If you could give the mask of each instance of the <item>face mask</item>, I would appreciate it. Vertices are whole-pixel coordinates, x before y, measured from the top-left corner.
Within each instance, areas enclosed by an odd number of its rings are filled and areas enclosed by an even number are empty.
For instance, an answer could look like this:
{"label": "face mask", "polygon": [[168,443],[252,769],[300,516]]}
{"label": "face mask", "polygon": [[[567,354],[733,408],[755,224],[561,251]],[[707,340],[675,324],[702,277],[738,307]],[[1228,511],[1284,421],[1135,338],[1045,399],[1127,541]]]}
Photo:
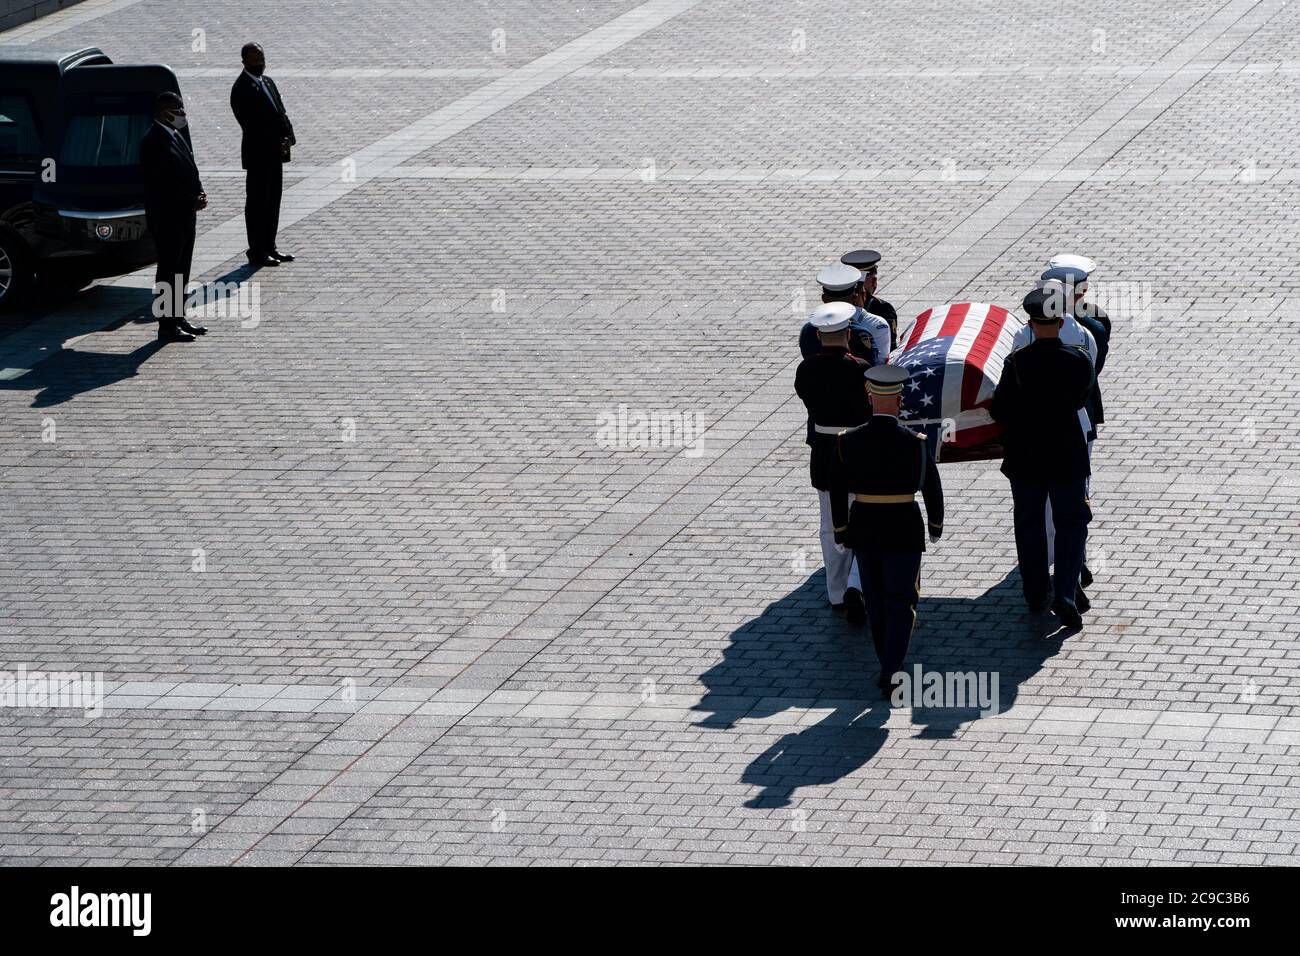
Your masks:
{"label": "face mask", "polygon": [[255,77],[260,77],[263,75],[265,68],[265,64],[247,67],[248,72]]}
{"label": "face mask", "polygon": [[188,124],[186,116],[173,114],[172,117],[171,124],[173,128],[178,130],[186,128]]}

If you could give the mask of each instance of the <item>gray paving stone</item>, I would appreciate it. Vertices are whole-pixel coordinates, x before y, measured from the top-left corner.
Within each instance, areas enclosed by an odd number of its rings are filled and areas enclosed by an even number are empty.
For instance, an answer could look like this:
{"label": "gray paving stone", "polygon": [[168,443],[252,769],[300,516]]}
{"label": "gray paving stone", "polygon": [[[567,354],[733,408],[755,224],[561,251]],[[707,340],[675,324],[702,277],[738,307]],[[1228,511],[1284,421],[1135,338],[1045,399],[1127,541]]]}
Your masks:
{"label": "gray paving stone", "polygon": [[[308,0],[241,10],[231,34],[226,0],[106,4],[98,16],[48,18],[11,40],[102,47],[119,60],[166,61],[179,69],[213,206],[202,222],[199,271],[213,279],[240,264],[242,184],[225,96],[239,44],[261,38],[300,132],[281,235],[298,262],[257,276],[262,321],[251,330],[217,317],[205,341],[145,356],[139,275],[41,308],[0,330],[0,467],[6,607],[0,666],[104,672],[105,714],[30,709],[0,711],[0,861],[218,864],[444,863],[1295,864],[1295,787],[1300,739],[1300,494],[1291,337],[1256,334],[1283,321],[1295,287],[1297,6],[1280,0],[1027,7],[1013,19],[975,2],[743,4],[726,0],[460,5],[432,26],[417,0],[375,0],[365,16],[314,17]],[[951,527],[926,558],[913,658],[929,667],[998,672],[1000,715],[882,710],[867,694],[875,669],[868,640],[825,611],[799,403],[791,393],[794,337],[825,259],[862,244],[885,249],[882,290],[905,318],[942,299],[1014,303],[1049,254],[1078,249],[1099,259],[1098,292],[1138,294],[1134,312],[1117,311],[1094,485],[1094,608],[1082,633],[1056,640],[1020,612],[1006,483],[989,463],[944,466]],[[603,447],[597,422],[620,408],[698,414],[702,449]],[[1043,126],[1043,101],[1082,96],[1087,115]],[[1047,32],[1092,53],[1072,61],[1038,42]],[[728,336],[703,335],[701,314],[735,316]],[[358,158],[359,181],[340,181],[346,157]]]}

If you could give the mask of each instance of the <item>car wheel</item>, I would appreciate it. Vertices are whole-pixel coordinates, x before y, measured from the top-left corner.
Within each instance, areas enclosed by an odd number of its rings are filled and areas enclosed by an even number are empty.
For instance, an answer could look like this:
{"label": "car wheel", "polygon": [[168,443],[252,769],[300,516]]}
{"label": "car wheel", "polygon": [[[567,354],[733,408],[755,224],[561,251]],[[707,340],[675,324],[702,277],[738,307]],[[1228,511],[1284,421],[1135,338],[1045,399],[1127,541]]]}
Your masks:
{"label": "car wheel", "polygon": [[35,278],[32,273],[30,252],[24,240],[14,231],[0,227],[0,311],[5,311],[16,307],[29,295]]}

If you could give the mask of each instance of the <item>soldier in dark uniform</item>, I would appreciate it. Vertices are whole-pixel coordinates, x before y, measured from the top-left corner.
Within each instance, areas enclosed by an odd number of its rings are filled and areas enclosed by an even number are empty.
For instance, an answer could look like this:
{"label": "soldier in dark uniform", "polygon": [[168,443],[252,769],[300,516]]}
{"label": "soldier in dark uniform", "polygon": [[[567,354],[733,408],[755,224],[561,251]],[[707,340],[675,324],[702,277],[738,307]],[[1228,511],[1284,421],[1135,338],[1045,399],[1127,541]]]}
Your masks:
{"label": "soldier in dark uniform", "polygon": [[944,505],[938,470],[923,435],[902,426],[898,420],[902,390],[910,375],[906,368],[881,364],[864,373],[873,413],[867,424],[838,435],[831,493],[835,540],[852,547],[859,567],[874,646],[881,666],[879,685],[883,698],[891,696],[892,676],[903,668],[919,602],[919,576],[927,529],[914,496],[922,493],[927,511],[929,539],[934,542],[942,535]]}
{"label": "soldier in dark uniform", "polygon": [[828,596],[833,608],[845,610],[849,623],[860,624],[866,619],[858,571],[853,566],[853,553],[835,540],[830,493],[837,435],[842,430],[864,423],[871,415],[870,407],[862,386],[863,374],[869,363],[849,353],[850,321],[857,308],[848,303],[832,302],[823,305],[812,313],[809,322],[815,329],[821,347],[816,353],[801,362],[796,372],[795,389],[809,412],[807,443],[810,447],[810,482],[818,492],[821,517],[821,540]]}
{"label": "soldier in dark uniform", "polygon": [[878,284],[878,268],[882,255],[876,250],[853,250],[841,257],[841,262],[859,269],[864,275],[864,307],[866,311],[882,318],[887,322],[890,330],[890,352],[898,347],[898,323],[896,311],[892,305],[876,296]]}
{"label": "soldier in dark uniform", "polygon": [[[1095,313],[1101,310],[1087,305],[1083,300],[1088,285],[1088,273],[1078,266],[1057,266],[1044,271],[1040,277],[1040,288],[1049,283],[1058,283],[1063,289],[1068,314],[1091,333],[1097,348],[1093,374],[1099,378],[1109,353],[1110,323],[1104,312],[1099,312],[1106,320],[1099,319]],[[1098,431],[1097,427],[1104,420],[1099,382],[1095,382],[1085,406],[1091,425],[1089,441],[1094,440]]]}
{"label": "soldier in dark uniform", "polygon": [[[1067,627],[1080,627],[1083,621],[1076,603],[1091,511],[1086,488],[1090,472],[1085,435],[1077,417],[1095,384],[1091,361],[1085,350],[1063,344],[1059,336],[1064,322],[1063,303],[1058,291],[1042,289],[1028,293],[1022,305],[1033,329],[1034,341],[1008,355],[990,406],[991,416],[1005,426],[1003,472],[1009,478],[1013,495],[1016,546],[1025,599],[1035,613],[1050,607]],[[1050,499],[1055,536],[1055,574],[1049,575],[1045,506]]]}
{"label": "soldier in dark uniform", "polygon": [[[879,364],[888,361],[889,337],[887,324],[878,317],[869,313],[863,308],[864,294],[863,274],[858,270],[840,263],[835,263],[819,271],[816,280],[823,290],[822,303],[843,302],[854,306],[854,315],[850,322],[849,348],[852,354],[872,364]],[[800,349],[803,357],[808,358],[816,354],[821,346],[812,322],[803,325],[800,336]]]}
{"label": "soldier in dark uniform", "polygon": [[[1100,389],[1099,377],[1109,353],[1111,333],[1111,321],[1103,308],[1084,299],[1089,279],[1097,264],[1089,258],[1079,255],[1067,254],[1053,257],[1048,264],[1048,271],[1043,273],[1040,279],[1040,288],[1048,279],[1057,279],[1071,292],[1066,302],[1073,301],[1072,314],[1078,323],[1092,335],[1097,347],[1094,363],[1094,375],[1099,378],[1085,407],[1091,423],[1088,448],[1090,462],[1093,443],[1100,433],[1100,426],[1104,421],[1104,409]],[[1080,610],[1087,612],[1087,599],[1081,589],[1092,586],[1093,578],[1087,565],[1086,556],[1081,576]]]}

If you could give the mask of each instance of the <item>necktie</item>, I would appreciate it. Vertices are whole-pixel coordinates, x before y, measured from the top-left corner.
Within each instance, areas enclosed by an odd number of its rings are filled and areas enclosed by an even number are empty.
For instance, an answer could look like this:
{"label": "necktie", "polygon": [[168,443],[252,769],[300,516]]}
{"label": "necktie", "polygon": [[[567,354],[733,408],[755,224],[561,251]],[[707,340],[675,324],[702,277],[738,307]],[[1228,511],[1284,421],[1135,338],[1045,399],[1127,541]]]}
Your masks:
{"label": "necktie", "polygon": [[254,82],[263,92],[277,113],[279,112],[279,108],[271,92],[264,79],[260,78],[255,78]]}

